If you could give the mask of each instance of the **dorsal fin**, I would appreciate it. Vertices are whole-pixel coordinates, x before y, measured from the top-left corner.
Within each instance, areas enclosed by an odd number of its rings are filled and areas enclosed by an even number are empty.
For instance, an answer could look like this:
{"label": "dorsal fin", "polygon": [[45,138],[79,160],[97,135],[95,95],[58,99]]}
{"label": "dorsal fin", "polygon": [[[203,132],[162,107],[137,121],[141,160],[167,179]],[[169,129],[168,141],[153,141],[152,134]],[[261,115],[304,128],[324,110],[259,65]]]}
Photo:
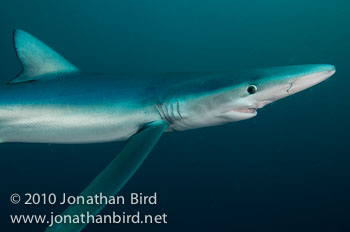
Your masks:
{"label": "dorsal fin", "polygon": [[80,70],[77,68],[56,52],[40,41],[33,36],[26,32],[21,30],[15,30],[13,36],[15,49],[18,57],[22,64],[23,68],[21,72],[11,81],[8,83],[16,83],[40,79],[40,76],[47,74],[59,73],[66,72],[74,72]]}

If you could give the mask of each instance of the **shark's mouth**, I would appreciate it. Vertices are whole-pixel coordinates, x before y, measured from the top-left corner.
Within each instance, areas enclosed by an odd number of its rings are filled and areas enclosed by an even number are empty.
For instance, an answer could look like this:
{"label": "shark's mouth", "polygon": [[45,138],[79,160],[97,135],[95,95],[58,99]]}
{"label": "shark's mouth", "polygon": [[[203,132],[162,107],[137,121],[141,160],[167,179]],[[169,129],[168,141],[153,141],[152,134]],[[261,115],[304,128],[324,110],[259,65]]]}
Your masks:
{"label": "shark's mouth", "polygon": [[256,114],[257,112],[255,108],[242,108],[240,109],[235,109],[231,111],[234,111],[244,113],[249,113]]}
{"label": "shark's mouth", "polygon": [[257,109],[255,108],[241,108],[237,109],[234,109],[226,111],[225,113],[234,112],[244,113],[249,114],[257,114]]}

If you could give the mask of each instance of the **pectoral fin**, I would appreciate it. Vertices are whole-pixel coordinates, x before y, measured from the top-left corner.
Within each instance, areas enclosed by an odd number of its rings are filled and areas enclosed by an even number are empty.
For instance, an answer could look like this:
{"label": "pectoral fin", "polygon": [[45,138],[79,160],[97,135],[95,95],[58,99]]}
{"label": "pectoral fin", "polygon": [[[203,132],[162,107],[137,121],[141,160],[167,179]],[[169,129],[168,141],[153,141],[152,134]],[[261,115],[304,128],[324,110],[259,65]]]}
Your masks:
{"label": "pectoral fin", "polygon": [[[141,131],[130,138],[124,148],[114,159],[90,184],[80,195],[86,197],[102,193],[105,196],[115,196],[133,175],[145,159],[157,142],[162,134],[166,129],[168,125],[162,121],[158,121],[149,124]],[[70,205],[61,215],[75,215],[86,214],[87,210],[92,215],[96,215],[103,209],[105,205],[93,205],[82,204],[78,205]],[[79,224],[68,223],[66,224],[55,224],[51,227],[47,227],[46,231],[73,232],[81,231],[86,225],[81,223]]]}

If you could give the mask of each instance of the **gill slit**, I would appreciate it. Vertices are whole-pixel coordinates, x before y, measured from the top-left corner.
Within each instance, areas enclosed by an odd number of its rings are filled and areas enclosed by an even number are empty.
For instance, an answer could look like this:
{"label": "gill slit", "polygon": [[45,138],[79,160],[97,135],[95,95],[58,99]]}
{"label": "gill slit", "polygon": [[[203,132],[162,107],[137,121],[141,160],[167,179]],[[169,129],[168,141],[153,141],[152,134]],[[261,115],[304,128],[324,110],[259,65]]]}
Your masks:
{"label": "gill slit", "polygon": [[172,102],[162,103],[156,104],[156,108],[159,115],[161,119],[171,124],[172,123],[177,120],[179,120],[183,119],[183,117],[180,110],[180,105],[179,101],[175,101],[177,102]]}

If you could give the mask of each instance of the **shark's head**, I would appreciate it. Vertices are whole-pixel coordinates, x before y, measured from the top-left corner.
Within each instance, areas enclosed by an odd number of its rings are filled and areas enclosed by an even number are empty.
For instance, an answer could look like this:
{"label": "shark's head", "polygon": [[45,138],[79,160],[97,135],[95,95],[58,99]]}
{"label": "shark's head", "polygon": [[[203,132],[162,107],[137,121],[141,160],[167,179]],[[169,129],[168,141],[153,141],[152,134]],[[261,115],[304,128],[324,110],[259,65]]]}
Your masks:
{"label": "shark's head", "polygon": [[335,67],[331,65],[300,65],[296,66],[287,66],[262,69],[240,73],[238,78],[236,73],[227,74],[223,76],[214,76],[207,80],[207,85],[215,86],[215,83],[220,82],[219,87],[215,89],[211,89],[198,95],[194,95],[184,100],[183,114],[188,115],[187,120],[183,121],[179,121],[174,124],[174,128],[179,130],[220,124],[248,119],[257,115],[257,110],[268,104],[311,87],[327,79],[335,73]]}
{"label": "shark's head", "polygon": [[[335,67],[331,65],[302,65],[300,66],[288,66],[264,69],[257,70],[252,72],[252,78],[248,81],[244,82],[227,92],[233,96],[231,103],[228,102],[228,108],[223,115],[227,115],[229,118],[236,119],[247,119],[257,115],[257,110],[268,104],[306,89],[311,87],[327,79],[335,73]],[[229,107],[232,103],[232,108]]]}

